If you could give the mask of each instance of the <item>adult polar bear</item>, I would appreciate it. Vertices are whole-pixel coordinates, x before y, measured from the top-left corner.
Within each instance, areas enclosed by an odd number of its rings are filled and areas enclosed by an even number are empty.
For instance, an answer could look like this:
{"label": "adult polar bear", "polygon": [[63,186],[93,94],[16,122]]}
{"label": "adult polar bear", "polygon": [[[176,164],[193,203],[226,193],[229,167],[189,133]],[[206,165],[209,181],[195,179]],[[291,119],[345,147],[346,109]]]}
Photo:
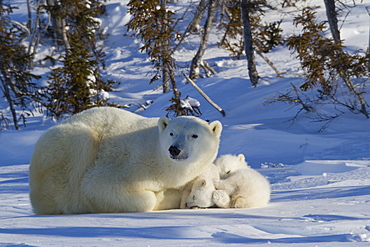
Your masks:
{"label": "adult polar bear", "polygon": [[62,123],[51,128],[42,135],[36,144],[29,171],[30,181],[30,198],[35,214],[55,214],[129,212],[142,212],[179,207],[181,196],[179,191],[185,185],[203,172],[204,168],[214,160],[217,154],[222,127],[219,121],[209,123],[194,117],[179,117],[172,120],[165,118],[146,118],[124,110],[107,107],[90,109],[66,119]]}

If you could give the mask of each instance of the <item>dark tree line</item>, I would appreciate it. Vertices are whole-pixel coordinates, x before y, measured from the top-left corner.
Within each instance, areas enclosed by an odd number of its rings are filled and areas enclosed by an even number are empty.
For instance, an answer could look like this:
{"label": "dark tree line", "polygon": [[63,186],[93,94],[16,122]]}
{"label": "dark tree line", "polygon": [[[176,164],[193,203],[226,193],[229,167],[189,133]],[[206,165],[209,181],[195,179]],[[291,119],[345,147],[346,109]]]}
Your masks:
{"label": "dark tree line", "polygon": [[[100,24],[96,19],[104,12],[104,4],[98,0],[91,1],[83,0],[36,0],[32,2],[28,1],[29,11],[35,10],[34,19],[29,18],[28,23],[20,23],[10,19],[9,15],[15,7],[0,2],[0,57],[5,58],[0,61],[0,72],[1,90],[9,105],[15,128],[18,129],[20,119],[24,122],[26,114],[32,114],[34,110],[42,110],[49,116],[53,118],[61,118],[94,106],[111,105],[106,99],[99,97],[101,90],[110,91],[112,86],[112,82],[103,80],[100,72],[104,65],[104,53],[97,43],[104,38],[99,32]],[[34,58],[41,43],[51,46],[55,52],[48,55],[43,59],[55,65],[51,68],[46,85],[40,86],[37,82],[38,76],[32,73],[35,66]],[[0,123],[7,125],[8,121],[1,111],[0,118]],[[24,40],[28,40],[28,48],[24,44]]]}
{"label": "dark tree line", "polygon": [[[13,11],[13,6],[2,4],[0,6],[0,71],[0,86],[2,93],[8,103],[15,129],[19,129],[19,121],[25,121],[26,114],[33,109],[29,109],[37,93],[37,86],[34,80],[39,78],[38,76],[33,74],[28,66],[33,59],[32,54],[28,54],[26,48],[22,43],[22,40],[27,36],[26,28],[21,24],[11,20],[7,15]],[[2,112],[0,112],[0,123],[6,127],[9,125],[9,122]],[[20,110],[20,114],[17,114],[16,110]]]}
{"label": "dark tree line", "polygon": [[42,93],[46,96],[41,104],[47,109],[47,113],[57,118],[61,118],[66,114],[74,114],[89,108],[108,104],[105,99],[101,99],[98,94],[100,90],[111,91],[111,83],[103,80],[100,71],[104,64],[102,48],[97,45],[102,38],[99,34],[100,23],[94,18],[100,17],[103,5],[100,1],[74,0],[64,0],[59,2],[55,0],[48,0],[46,5],[40,5],[52,16],[52,28],[51,32],[55,43],[61,47],[64,51],[58,59],[62,66],[52,69],[48,77],[49,81],[48,85],[42,89]]}
{"label": "dark tree line", "polygon": [[[287,45],[289,49],[293,50],[300,61],[301,65],[305,72],[305,83],[300,86],[299,90],[294,88],[294,97],[283,95],[280,99],[284,101],[299,103],[305,111],[309,112],[316,111],[314,105],[325,104],[330,104],[343,106],[355,113],[360,113],[369,119],[368,105],[363,96],[364,88],[355,84],[351,78],[361,78],[369,76],[368,69],[368,63],[370,55],[367,51],[364,56],[358,53],[350,54],[344,50],[343,42],[340,38],[340,34],[337,23],[337,14],[334,9],[327,11],[328,19],[333,19],[330,21],[316,22],[316,12],[311,8],[304,8],[301,13],[294,20],[294,25],[303,27],[300,35],[289,37]],[[316,96],[305,102],[302,101],[299,95],[312,90],[316,90]],[[335,114],[329,116],[318,114],[318,118],[331,120],[341,114]],[[324,32],[328,27],[328,22],[333,36],[330,38],[323,36]],[[314,104],[314,100],[319,103]],[[344,89],[341,85],[345,85]],[[331,7],[334,7],[333,2]]]}
{"label": "dark tree line", "polygon": [[[339,25],[341,2],[332,0],[324,0],[328,20],[320,23],[316,20],[315,7],[302,7],[305,1],[291,0],[272,1],[264,0],[206,0],[192,1],[183,13],[178,13],[170,8],[177,5],[176,1],[158,0],[131,0],[128,4],[128,10],[132,17],[127,26],[129,34],[143,43],[141,51],[146,52],[153,66],[153,72],[150,83],[160,79],[164,93],[172,90],[173,96],[167,110],[175,115],[198,115],[202,112],[186,108],[182,103],[181,92],[177,89],[176,72],[177,66],[175,52],[189,36],[199,37],[199,46],[188,68],[189,78],[194,84],[197,79],[211,76],[216,72],[203,58],[207,49],[209,36],[213,30],[220,34],[219,47],[228,50],[234,59],[245,59],[251,85],[256,88],[259,82],[258,67],[255,61],[255,55],[259,56],[276,71],[277,76],[283,75],[264,54],[281,45],[286,45],[297,56],[305,73],[306,82],[299,86],[293,86],[291,92],[279,94],[274,100],[300,105],[305,111],[313,111],[312,103],[323,99],[327,102],[344,105],[352,111],[357,112],[369,117],[367,102],[363,98],[363,90],[351,79],[368,76],[369,52],[350,54],[345,51],[340,35]],[[105,38],[100,31],[100,25],[97,20],[105,11],[104,0],[41,0],[27,1],[29,9],[29,19],[27,23],[19,23],[9,17],[14,7],[5,4],[0,0],[0,55],[4,58],[0,63],[0,75],[1,91],[9,106],[15,128],[19,129],[19,121],[25,122],[26,116],[40,109],[53,118],[61,118],[95,106],[112,105],[117,106],[101,96],[100,92],[111,91],[114,82],[102,79],[101,72],[105,67],[104,55],[102,44]],[[263,22],[263,16],[285,7],[293,7],[297,10],[293,24],[301,28],[301,33],[286,39],[282,38],[281,20],[275,20],[270,23]],[[45,44],[54,47],[54,52],[47,55],[43,60],[53,64],[50,71],[45,85],[41,86],[32,70],[38,65],[34,63],[39,47]],[[310,90],[315,90],[317,99],[310,100],[310,105],[300,99]],[[9,120],[0,111],[0,124],[9,125]],[[348,92],[338,91],[342,84],[346,86]],[[345,100],[339,98],[338,94],[347,95]],[[332,37],[323,34],[329,29]]]}
{"label": "dark tree line", "polygon": [[[211,29],[217,27],[219,31],[224,33],[218,44],[231,51],[233,56],[239,59],[245,56],[250,81],[253,87],[258,86],[259,77],[255,59],[256,55],[261,56],[276,72],[277,76],[283,75],[264,54],[269,52],[278,45],[286,44],[298,58],[305,73],[306,82],[298,88],[294,86],[292,90],[295,95],[304,94],[310,90],[316,90],[316,99],[312,99],[311,103],[325,100],[325,104],[342,105],[354,112],[361,113],[369,118],[368,105],[363,96],[363,91],[350,78],[360,78],[368,76],[368,62],[370,58],[369,53],[362,54],[358,52],[352,55],[345,51],[340,35],[338,21],[340,13],[341,2],[332,0],[324,0],[328,20],[317,24],[315,6],[300,8],[299,4],[306,1],[287,0],[281,1],[280,8],[293,7],[299,10],[294,21],[295,27],[303,27],[300,35],[290,37],[284,40],[281,34],[280,24],[283,20],[276,20],[271,23],[264,23],[262,17],[272,10],[276,10],[279,6],[274,6],[268,0],[247,0],[229,1],[201,0],[193,7],[194,11],[193,19],[190,18],[188,27],[182,32],[177,32],[181,37],[176,45],[173,39],[168,45],[173,52],[188,35],[199,33],[200,40],[199,47],[191,62],[189,70],[189,79],[194,80],[204,76],[209,76],[216,72],[203,59]],[[301,102],[296,98],[284,93],[281,97],[277,97],[275,101],[284,101],[290,103]],[[175,30],[177,22],[175,13],[171,12],[171,17],[167,23],[171,26],[166,30]],[[177,90],[176,83],[172,83],[172,90],[176,93],[173,102],[178,103],[180,95]],[[181,114],[185,112],[180,104],[175,104],[171,109]],[[132,22],[138,22],[137,18],[146,19],[137,12],[137,16],[133,17]],[[324,34],[328,28],[333,38],[327,38]],[[150,38],[160,40],[161,31]],[[131,4],[142,4],[141,0],[131,0]],[[339,90],[343,83],[346,87],[348,92]],[[304,105],[303,109],[307,111],[315,108]],[[156,43],[154,42],[145,44],[146,49]],[[158,5],[158,1],[152,0],[153,6]],[[138,25],[138,29],[142,32],[142,28]],[[165,6],[161,5],[162,12]],[[131,9],[135,14],[135,9]],[[175,64],[170,68],[175,68]],[[155,55],[152,59],[156,60]]]}

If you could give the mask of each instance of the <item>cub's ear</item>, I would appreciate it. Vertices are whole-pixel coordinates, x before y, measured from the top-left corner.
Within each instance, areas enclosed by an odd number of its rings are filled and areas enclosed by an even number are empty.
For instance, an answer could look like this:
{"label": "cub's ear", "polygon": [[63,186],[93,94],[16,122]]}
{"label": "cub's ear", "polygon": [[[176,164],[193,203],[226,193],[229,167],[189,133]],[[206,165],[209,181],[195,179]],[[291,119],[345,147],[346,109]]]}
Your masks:
{"label": "cub's ear", "polygon": [[160,135],[168,125],[170,121],[167,117],[162,117],[158,120],[158,125]]}
{"label": "cub's ear", "polygon": [[217,121],[214,121],[210,123],[209,126],[209,127],[212,132],[216,137],[220,137],[222,129],[222,125],[221,122]]}
{"label": "cub's ear", "polygon": [[244,162],[245,160],[245,156],[242,154],[240,154],[236,157],[238,157],[238,160]]}

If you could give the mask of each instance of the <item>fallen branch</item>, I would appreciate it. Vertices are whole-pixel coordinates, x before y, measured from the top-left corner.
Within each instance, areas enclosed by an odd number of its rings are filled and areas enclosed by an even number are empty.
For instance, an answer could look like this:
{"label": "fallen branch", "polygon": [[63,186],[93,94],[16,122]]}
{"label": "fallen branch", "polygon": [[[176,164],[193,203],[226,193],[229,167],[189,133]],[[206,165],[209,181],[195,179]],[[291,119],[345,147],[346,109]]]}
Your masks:
{"label": "fallen branch", "polygon": [[200,88],[196,85],[194,81],[189,78],[184,72],[183,74],[184,76],[187,80],[201,95],[216,109],[221,113],[224,118],[226,114],[224,110],[211,100]]}
{"label": "fallen branch", "polygon": [[255,52],[264,60],[265,60],[265,63],[266,61],[268,65],[274,70],[278,77],[283,77],[283,73],[280,72],[268,58],[264,56],[260,50],[256,49],[255,48]]}

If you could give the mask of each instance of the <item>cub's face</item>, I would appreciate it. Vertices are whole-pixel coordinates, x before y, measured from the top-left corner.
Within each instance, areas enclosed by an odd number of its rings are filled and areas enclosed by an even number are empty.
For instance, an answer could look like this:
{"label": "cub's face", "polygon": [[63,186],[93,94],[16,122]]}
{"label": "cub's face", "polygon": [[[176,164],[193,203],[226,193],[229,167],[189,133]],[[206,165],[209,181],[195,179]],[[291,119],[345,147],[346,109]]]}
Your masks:
{"label": "cub's face", "polygon": [[225,155],[221,156],[215,160],[215,164],[219,170],[220,174],[220,177],[223,179],[227,178],[232,174],[238,170],[241,169],[247,168],[248,166],[247,162],[245,161],[245,157],[242,153],[237,156],[231,155]]}
{"label": "cub's face", "polygon": [[219,139],[222,127],[220,122],[216,121],[209,124],[202,120],[192,117],[179,117],[172,120],[165,118],[161,118],[158,123],[160,138],[160,143],[161,149],[165,156],[174,161],[183,161],[190,162],[203,160],[205,158],[209,159],[217,154],[219,143]]}
{"label": "cub's face", "polygon": [[198,178],[198,179],[194,181],[191,192],[188,197],[186,203],[186,207],[194,209],[195,208],[205,208],[212,207],[215,205],[212,198],[212,195],[215,190],[215,187],[213,183],[210,179],[204,178]]}

